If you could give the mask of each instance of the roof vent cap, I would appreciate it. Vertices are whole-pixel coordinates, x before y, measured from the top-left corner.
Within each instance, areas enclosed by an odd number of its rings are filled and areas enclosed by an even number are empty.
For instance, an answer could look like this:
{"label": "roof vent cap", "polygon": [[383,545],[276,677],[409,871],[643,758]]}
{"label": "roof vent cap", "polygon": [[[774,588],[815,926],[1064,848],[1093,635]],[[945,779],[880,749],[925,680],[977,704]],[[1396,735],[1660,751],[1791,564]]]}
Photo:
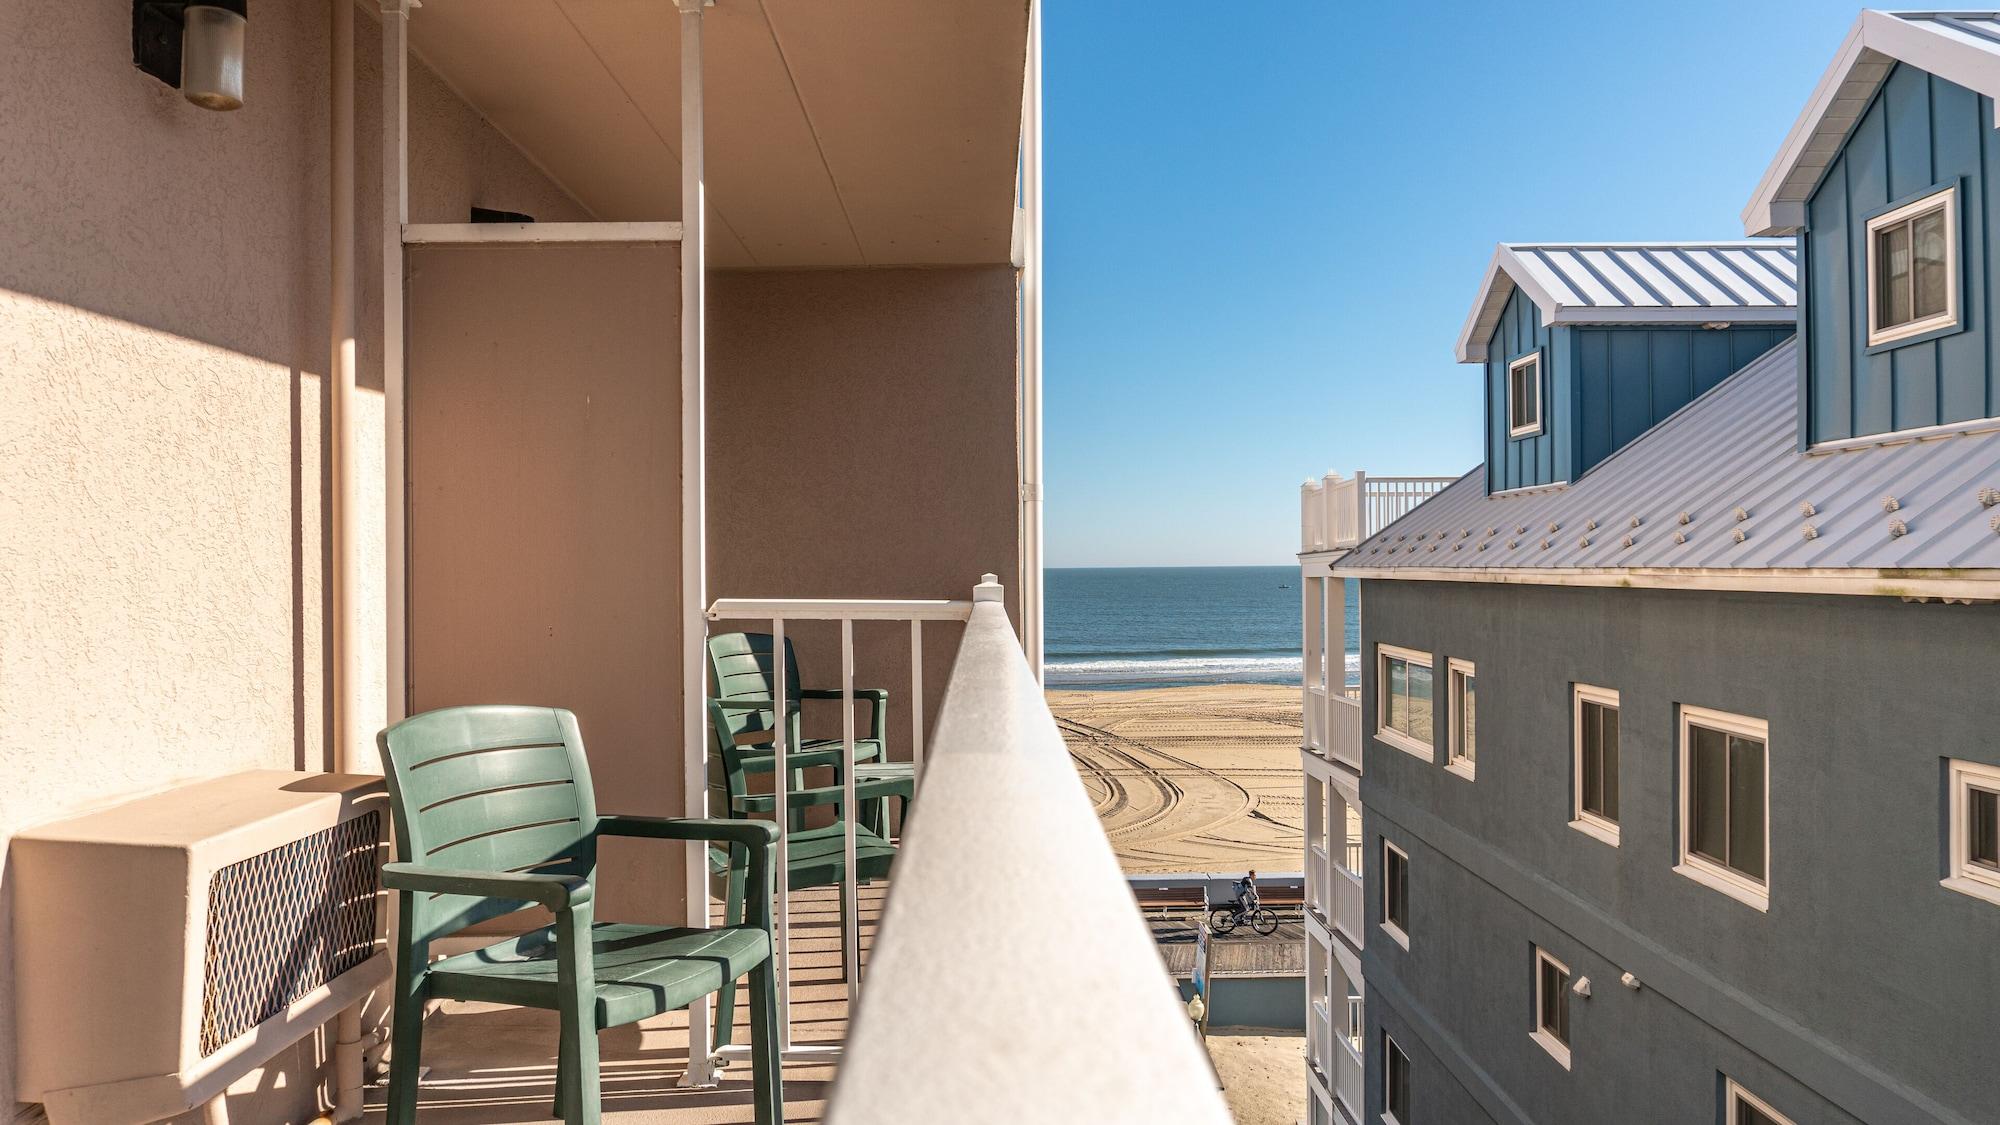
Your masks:
{"label": "roof vent cap", "polygon": [[1886,495],[1881,500],[1881,504],[1884,511],[1891,513],[1898,511],[1901,507],[1899,499],[1892,495]]}
{"label": "roof vent cap", "polygon": [[1738,506],[1733,511],[1733,517],[1736,521],[1741,522],[1749,519],[1749,514],[1744,507]]}
{"label": "roof vent cap", "polygon": [[1891,520],[1888,528],[1891,538],[1899,538],[1905,536],[1908,532],[1907,524],[1901,518]]}
{"label": "roof vent cap", "polygon": [[1739,543],[1745,542],[1747,538],[1746,533],[1740,528],[1734,530],[1733,537],[1734,542]]}
{"label": "roof vent cap", "polygon": [[1818,538],[1818,531],[1814,525],[1808,523],[1802,527],[1802,535],[1805,540],[1810,541]]}
{"label": "roof vent cap", "polygon": [[1684,526],[1692,523],[1692,515],[1686,511],[1681,511],[1678,516],[1678,523]]}
{"label": "roof vent cap", "polygon": [[1816,509],[1812,502],[1808,500],[1800,502],[1799,511],[1802,517],[1810,518],[1816,515]]}
{"label": "roof vent cap", "polygon": [[1978,499],[1982,507],[1993,507],[2000,504],[2000,488],[1986,487],[1979,490]]}

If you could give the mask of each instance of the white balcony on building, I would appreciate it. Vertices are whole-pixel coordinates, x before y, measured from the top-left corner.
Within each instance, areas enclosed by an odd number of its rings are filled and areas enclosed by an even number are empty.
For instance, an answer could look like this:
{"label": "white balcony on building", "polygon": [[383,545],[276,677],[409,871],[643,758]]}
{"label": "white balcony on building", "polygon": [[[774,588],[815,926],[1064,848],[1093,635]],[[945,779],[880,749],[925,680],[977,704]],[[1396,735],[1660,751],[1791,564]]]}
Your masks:
{"label": "white balcony on building", "polygon": [[1365,932],[1363,814],[1360,792],[1363,740],[1358,651],[1350,651],[1348,585],[1332,571],[1343,556],[1451,484],[1451,477],[1374,477],[1358,471],[1349,478],[1334,472],[1301,488],[1302,694],[1303,714],[1301,752],[1305,792],[1305,850],[1308,999],[1307,1062],[1310,1122],[1361,1122],[1365,1108],[1364,985],[1360,962]]}

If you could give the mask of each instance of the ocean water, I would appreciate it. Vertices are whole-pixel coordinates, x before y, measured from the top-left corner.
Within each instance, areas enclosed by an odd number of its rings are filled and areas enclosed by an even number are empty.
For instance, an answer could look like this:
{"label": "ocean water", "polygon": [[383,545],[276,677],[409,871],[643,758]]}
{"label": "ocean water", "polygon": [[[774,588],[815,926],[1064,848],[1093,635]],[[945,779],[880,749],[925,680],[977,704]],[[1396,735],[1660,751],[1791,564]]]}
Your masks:
{"label": "ocean water", "polygon": [[[1046,571],[1045,681],[1050,687],[1135,688],[1214,683],[1298,684],[1301,677],[1301,579],[1295,566],[1264,567],[1052,568]],[[1358,599],[1350,588],[1348,600],[1347,647],[1356,645]],[[1349,656],[1349,682],[1356,680],[1357,666]]]}

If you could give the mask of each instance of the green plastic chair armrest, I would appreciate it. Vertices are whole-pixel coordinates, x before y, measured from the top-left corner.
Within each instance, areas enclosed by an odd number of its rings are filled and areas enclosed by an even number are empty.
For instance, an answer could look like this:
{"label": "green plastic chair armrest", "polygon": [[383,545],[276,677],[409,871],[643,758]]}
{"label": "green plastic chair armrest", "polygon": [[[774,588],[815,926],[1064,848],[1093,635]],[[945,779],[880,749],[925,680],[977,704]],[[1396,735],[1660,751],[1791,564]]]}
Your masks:
{"label": "green plastic chair armrest", "polygon": [[[913,782],[907,778],[877,778],[857,781],[855,787],[856,800],[897,797],[906,798],[912,796]],[[792,790],[789,796],[789,807],[796,808],[838,804],[844,798],[841,785]],[[733,799],[732,806],[740,812],[770,812],[776,808],[776,794],[763,793],[740,796]]]}
{"label": "green plastic chair armrest", "polygon": [[[802,689],[799,694],[800,699],[837,700],[843,696],[839,689]],[[873,688],[855,688],[852,693],[854,698],[875,702],[887,702],[888,690]]]}
{"label": "green plastic chair armrest", "polygon": [[762,822],[715,818],[669,818],[627,815],[609,815],[598,818],[598,832],[602,835],[698,841],[722,841],[747,847],[754,851],[774,846],[777,836],[776,827]]}
{"label": "green plastic chair armrest", "polygon": [[590,882],[578,876],[526,873],[489,872],[429,867],[411,863],[392,862],[382,867],[382,882],[385,887],[401,891],[463,895],[533,902],[559,913],[566,913],[590,903],[594,893]]}

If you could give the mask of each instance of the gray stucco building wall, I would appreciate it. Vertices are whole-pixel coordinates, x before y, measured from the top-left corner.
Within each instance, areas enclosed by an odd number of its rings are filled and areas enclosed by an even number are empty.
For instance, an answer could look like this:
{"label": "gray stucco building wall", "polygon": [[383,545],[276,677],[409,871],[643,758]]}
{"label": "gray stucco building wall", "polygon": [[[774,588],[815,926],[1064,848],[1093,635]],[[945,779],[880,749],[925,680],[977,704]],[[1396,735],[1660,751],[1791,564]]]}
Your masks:
{"label": "gray stucco building wall", "polygon": [[[1946,758],[2000,763],[2000,607],[1906,603],[1892,598],[1376,581],[1362,583],[1363,731],[1374,732],[1378,642],[1431,652],[1437,675],[1436,759],[1431,764],[1372,737],[1365,739],[1369,1121],[1381,1113],[1382,1030],[1386,1027],[1412,1059],[1417,1122],[1720,1122],[1722,1075],[1730,1075],[1800,1124],[2000,1121],[2000,907],[1943,888]],[[1765,913],[1676,872],[1677,704],[1761,717],[1769,722],[1769,908]],[[1621,837],[1617,847],[1571,828],[1571,684],[1581,682],[1621,692]],[[1533,1042],[1532,948],[1539,944],[1592,982],[1592,997],[1571,999],[1571,1071]],[[1479,690],[1477,779],[1444,770],[1446,658],[1475,661]],[[1382,836],[1410,853],[1411,947],[1407,953],[1379,930]]]}

